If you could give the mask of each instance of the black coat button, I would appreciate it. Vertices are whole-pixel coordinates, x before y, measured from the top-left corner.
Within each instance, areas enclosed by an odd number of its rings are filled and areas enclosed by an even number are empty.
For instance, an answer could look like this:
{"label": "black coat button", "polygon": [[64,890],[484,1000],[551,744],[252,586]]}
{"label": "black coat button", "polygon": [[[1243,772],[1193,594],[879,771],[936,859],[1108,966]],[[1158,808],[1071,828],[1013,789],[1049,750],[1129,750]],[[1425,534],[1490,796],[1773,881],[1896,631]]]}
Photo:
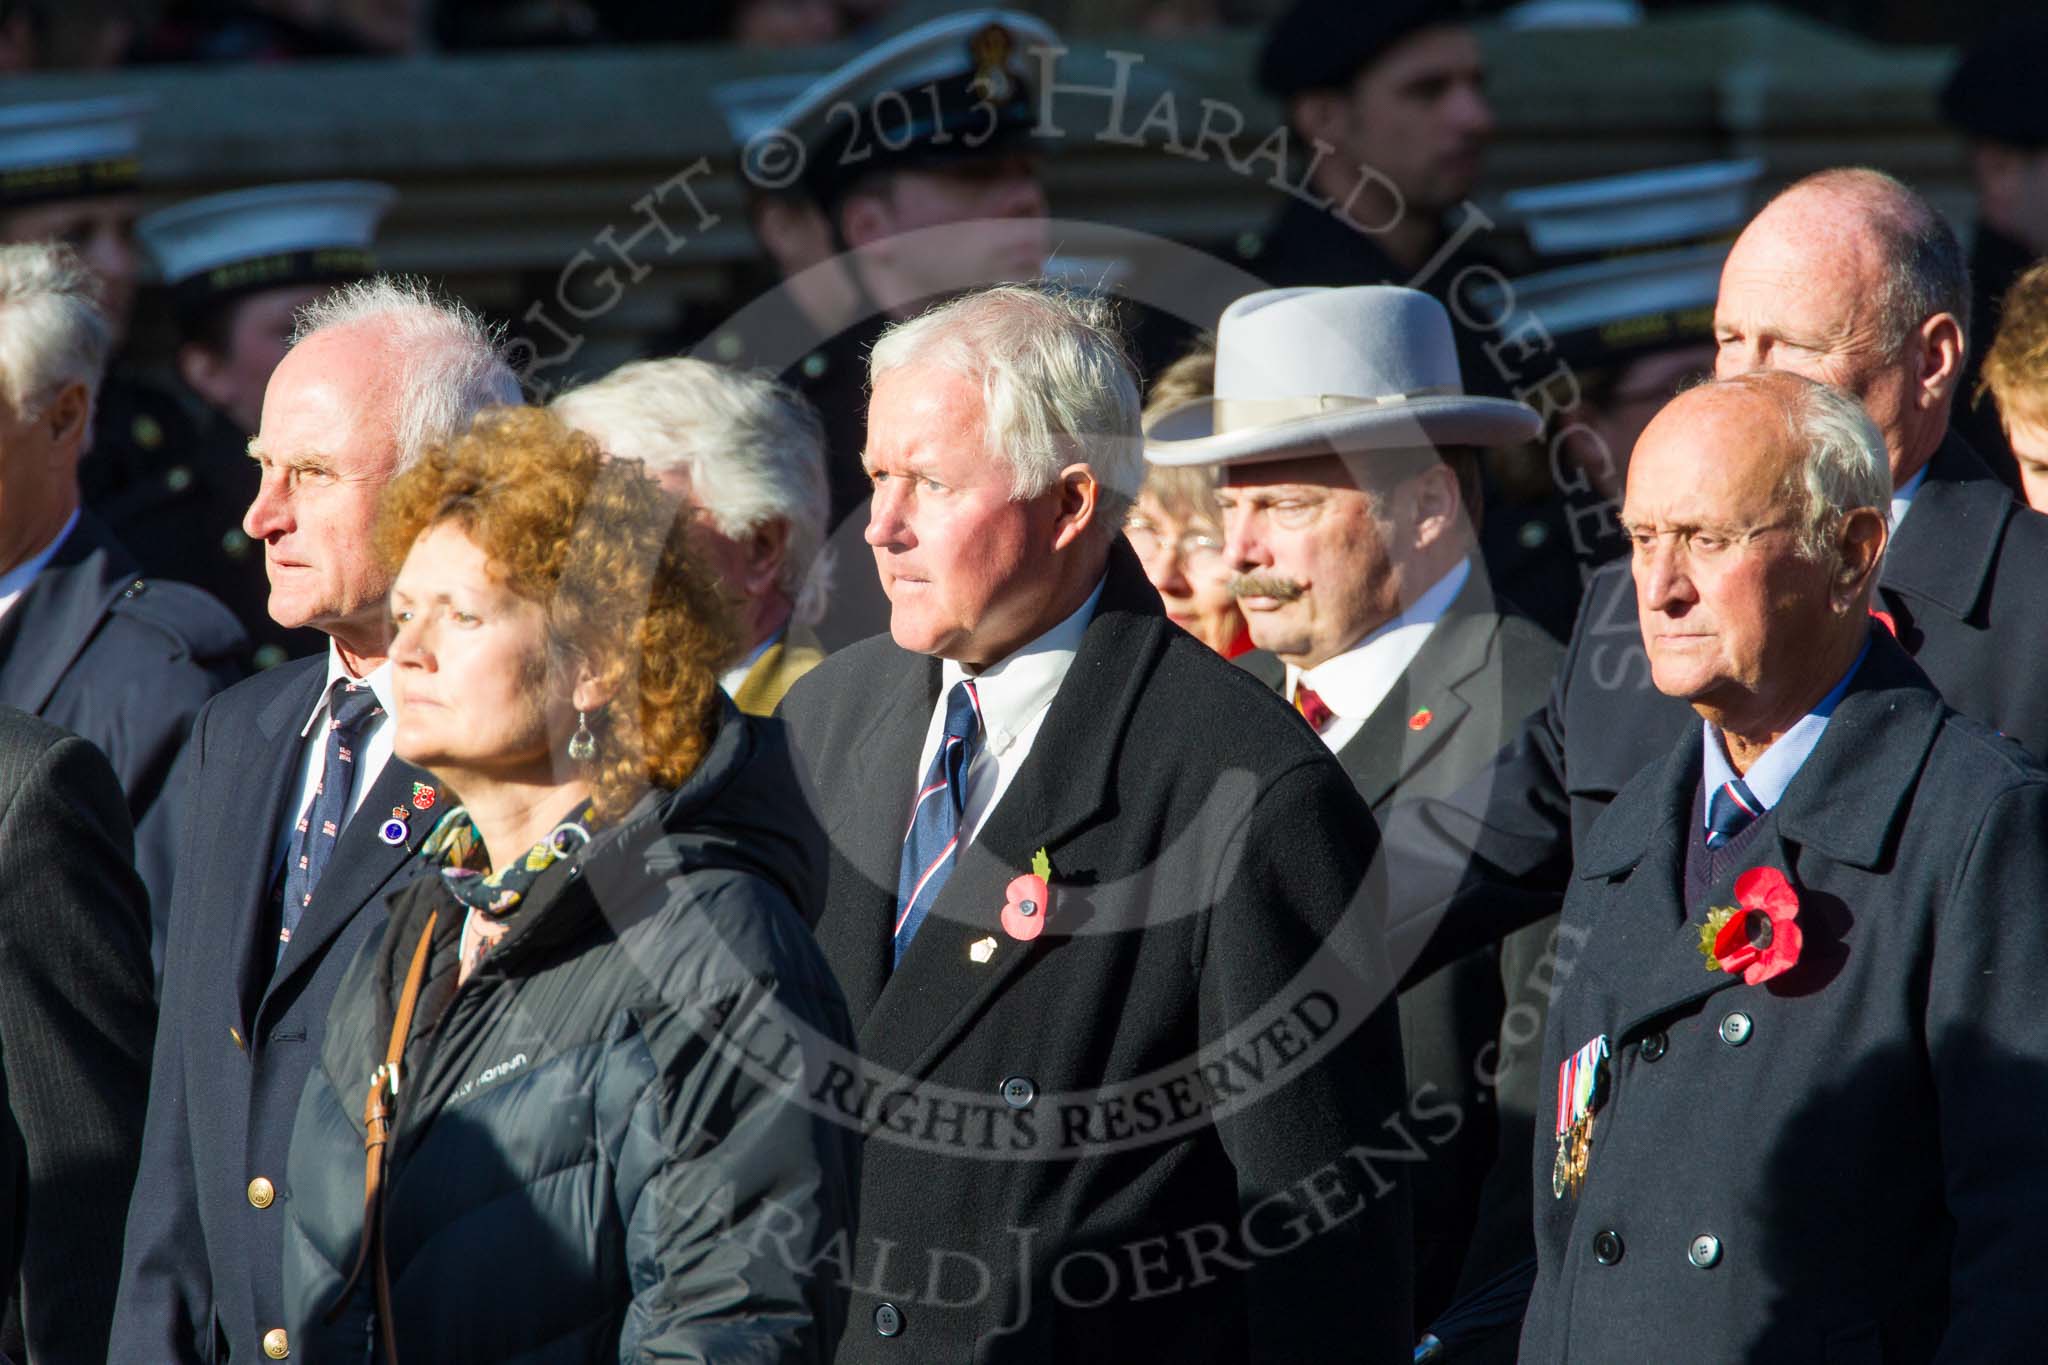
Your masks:
{"label": "black coat button", "polygon": [[1730,1046],[1739,1047],[1745,1044],[1752,1035],[1753,1027],[1751,1017],[1741,1011],[1734,1011],[1724,1017],[1720,1024],[1719,1033],[1723,1041]]}
{"label": "black coat button", "polygon": [[1692,1239],[1688,1249],[1688,1258],[1693,1266],[1703,1269],[1710,1268],[1717,1264],[1721,1257],[1721,1244],[1716,1236],[1709,1234],[1702,1234]]}
{"label": "black coat button", "polygon": [[1668,1045],[1667,1035],[1661,1031],[1649,1035],[1642,1040],[1639,1046],[1639,1055],[1643,1061],[1655,1063],[1665,1055]]}
{"label": "black coat button", "polygon": [[877,1306],[872,1317],[876,1332],[884,1338],[895,1337],[903,1331],[904,1319],[900,1310],[892,1303],[884,1302]]}
{"label": "black coat button", "polygon": [[1620,1236],[1612,1230],[1601,1230],[1593,1237],[1593,1248],[1596,1261],[1603,1266],[1611,1266],[1617,1264],[1622,1257],[1624,1250],[1624,1245]]}
{"label": "black coat button", "polygon": [[1005,1079],[1001,1084],[1000,1093],[1005,1104],[1014,1109],[1025,1109],[1034,1102],[1036,1094],[1035,1085],[1030,1078],[1022,1076],[1013,1076]]}

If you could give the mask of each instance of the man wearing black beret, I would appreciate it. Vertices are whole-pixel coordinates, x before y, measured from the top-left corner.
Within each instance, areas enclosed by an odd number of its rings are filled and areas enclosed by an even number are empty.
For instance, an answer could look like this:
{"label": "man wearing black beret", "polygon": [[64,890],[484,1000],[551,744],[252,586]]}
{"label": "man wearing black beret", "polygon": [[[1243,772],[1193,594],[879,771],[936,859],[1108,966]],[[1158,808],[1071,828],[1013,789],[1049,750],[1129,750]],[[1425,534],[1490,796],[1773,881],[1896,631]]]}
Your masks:
{"label": "man wearing black beret", "polygon": [[[1440,267],[1427,279],[1418,279],[1447,240],[1445,217],[1472,189],[1495,118],[1482,89],[1484,67],[1478,45],[1455,4],[1431,0],[1362,5],[1352,0],[1299,0],[1270,31],[1259,59],[1258,84],[1282,104],[1308,171],[1303,188],[1328,204],[1319,207],[1296,196],[1285,206],[1247,266],[1274,286],[1404,284],[1441,294],[1457,272]],[[1330,150],[1311,164],[1318,142]]]}
{"label": "man wearing black beret", "polygon": [[1943,116],[1968,139],[1978,216],[1969,267],[1974,288],[1968,360],[1953,423],[2007,484],[2017,489],[2017,466],[1992,402],[1977,397],[1981,363],[1996,333],[2002,300],[2019,273],[2048,252],[2048,104],[2039,97],[2040,72],[2048,68],[2048,19],[2032,17],[1998,25],[1969,47],[1939,94]]}

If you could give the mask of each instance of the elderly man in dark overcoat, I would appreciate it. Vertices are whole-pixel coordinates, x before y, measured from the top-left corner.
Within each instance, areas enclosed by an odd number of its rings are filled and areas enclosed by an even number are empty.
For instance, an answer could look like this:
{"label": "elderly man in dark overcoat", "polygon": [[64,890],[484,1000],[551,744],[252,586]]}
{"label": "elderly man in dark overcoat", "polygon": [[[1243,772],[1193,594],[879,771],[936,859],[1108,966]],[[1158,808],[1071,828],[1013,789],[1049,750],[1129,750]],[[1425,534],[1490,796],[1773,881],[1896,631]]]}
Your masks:
{"label": "elderly man in dark overcoat", "polygon": [[244,1363],[290,1358],[282,1296],[283,1173],[300,1094],[320,1048],[335,988],[382,911],[382,895],[418,870],[413,855],[444,808],[430,775],[392,755],[394,689],[387,573],[371,543],[380,492],[399,468],[464,427],[479,408],[520,396],[490,332],[475,316],[412,285],[380,278],[345,287],[300,316],[300,335],[269,381],[253,450],[262,478],[243,525],[264,547],[271,616],[285,628],[311,626],[329,637],[326,652],[271,669],[221,694],[199,714],[184,760],[179,860],[141,1166],[130,1210],[110,1360]]}
{"label": "elderly man in dark overcoat", "polygon": [[2031,1358],[2048,1327],[2048,1301],[2039,1296],[2037,1230],[2048,1216],[2048,1028],[2038,1003],[2048,946],[2033,911],[2048,890],[2048,773],[2012,742],[1952,711],[1870,608],[1887,537],[1888,476],[1880,436],[1852,397],[1791,374],[1749,374],[1687,392],[1651,423],[1635,450],[1623,513],[1648,664],[1659,691],[1689,704],[1700,719],[1623,789],[1584,839],[1562,920],[1577,948],[1552,999],[1541,1112],[1555,1118],[1537,1144],[1539,1274],[1523,1332],[1525,1360],[2011,1360]]}
{"label": "elderly man in dark overcoat", "polygon": [[853,1305],[839,1360],[1035,1362],[1406,1360],[1411,1350],[1408,1208],[1401,1173],[1455,1126],[1455,1115],[1409,1108],[1369,869],[1376,837],[1369,813],[1339,765],[1282,700],[1169,622],[1119,528],[1142,475],[1136,384],[1102,303],[1006,285],[922,314],[877,344],[867,464],[874,492],[866,536],[892,607],[890,633],[839,652],[798,683],[782,707],[834,848],[818,936],[848,998],[862,1053],[813,1093],[865,1127],[860,1234],[847,1260]]}
{"label": "elderly man in dark overcoat", "polygon": [[[1839,387],[1860,399],[1883,437],[1889,466],[1892,539],[1872,602],[1950,705],[2016,740],[2037,758],[2048,755],[2048,632],[2040,629],[2040,603],[2048,597],[2048,517],[2019,504],[1949,424],[1966,352],[1970,289],[1961,246],[1939,214],[1916,193],[1880,172],[1852,169],[1820,172],[1787,188],[1745,227],[1724,265],[1715,312],[1718,375],[1782,369]],[[1431,955],[1513,924],[1500,910],[1505,892],[1529,915],[1562,890],[1593,822],[1641,767],[1656,760],[1693,719],[1686,707],[1653,688],[1627,565],[1616,563],[1593,573],[1551,698],[1494,766],[1450,802],[1421,803],[1388,819],[1388,843],[1404,852],[1435,846],[1438,854],[1395,875],[1389,933],[1397,960],[1433,935]],[[1462,878],[1468,915],[1436,913]]]}

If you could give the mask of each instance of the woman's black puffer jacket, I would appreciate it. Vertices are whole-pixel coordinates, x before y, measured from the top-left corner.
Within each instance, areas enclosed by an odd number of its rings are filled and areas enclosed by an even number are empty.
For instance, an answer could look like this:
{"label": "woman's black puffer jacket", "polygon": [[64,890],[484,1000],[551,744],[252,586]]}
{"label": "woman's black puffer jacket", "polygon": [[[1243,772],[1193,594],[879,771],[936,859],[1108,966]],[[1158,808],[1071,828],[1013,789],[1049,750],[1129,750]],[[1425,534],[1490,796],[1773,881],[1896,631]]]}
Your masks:
{"label": "woman's black puffer jacket", "polygon": [[337,993],[322,1056],[301,1099],[290,1155],[284,1291],[294,1356],[321,1365],[381,1360],[370,1273],[362,1274],[337,1317],[328,1313],[356,1260],[363,1219],[365,1091],[384,1054],[406,969],[430,911],[439,910],[432,955],[404,1057],[384,1189],[384,1243],[397,1351],[403,1365],[826,1361],[843,1324],[842,1288],[803,1273],[849,1231],[857,1179],[857,1135],[807,1106],[804,1077],[852,1042],[845,1004],[806,926],[823,886],[823,836],[805,822],[776,722],[746,720],[728,706],[706,760],[678,792],[651,794],[620,823],[538,877],[479,971],[458,989],[456,959],[463,910],[439,876],[423,877],[391,898],[387,925],[369,940]]}

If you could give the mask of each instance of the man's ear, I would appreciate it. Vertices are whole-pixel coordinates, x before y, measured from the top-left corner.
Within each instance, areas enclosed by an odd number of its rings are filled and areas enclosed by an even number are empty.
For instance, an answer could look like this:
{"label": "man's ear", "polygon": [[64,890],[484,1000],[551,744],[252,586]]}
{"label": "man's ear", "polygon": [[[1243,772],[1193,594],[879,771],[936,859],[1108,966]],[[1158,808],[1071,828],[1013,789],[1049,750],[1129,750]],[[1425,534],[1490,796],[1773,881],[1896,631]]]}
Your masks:
{"label": "man's ear", "polygon": [[746,581],[738,586],[749,599],[758,598],[774,587],[780,578],[788,554],[789,524],[781,518],[771,518],[750,532],[743,546],[745,563]]}
{"label": "man's ear", "polygon": [[196,342],[185,342],[178,347],[175,359],[180,378],[195,393],[215,407],[225,409],[232,400],[226,384],[227,358]]}
{"label": "man's ear", "polygon": [[92,406],[90,392],[84,383],[74,381],[60,389],[41,414],[39,422],[51,444],[54,465],[68,468],[75,464],[88,439]]}
{"label": "man's ear", "polygon": [[1419,551],[1430,549],[1455,532],[1460,522],[1463,505],[1456,473],[1446,465],[1439,464],[1407,480],[1402,491],[1410,521],[1414,546]]}
{"label": "man's ear", "polygon": [[1920,364],[1915,379],[1915,402],[1922,410],[1933,408],[1953,394],[1961,381],[1966,349],[1966,337],[1957,318],[1945,312],[1934,315],[1923,322],[1918,330],[1920,349]]}
{"label": "man's ear", "polygon": [[896,216],[883,195],[871,190],[863,189],[852,192],[842,202],[838,210],[841,235],[848,247],[857,250],[865,248],[896,234]]}
{"label": "man's ear", "polygon": [[1055,550],[1063,550],[1075,543],[1097,523],[1103,490],[1089,464],[1077,463],[1067,466],[1059,472],[1054,488],[1059,498],[1058,518],[1055,524],[1053,546]]}
{"label": "man's ear", "polygon": [[1325,89],[1302,92],[1290,98],[1286,111],[1290,123],[1305,139],[1334,147],[1342,145],[1343,135],[1350,112],[1350,96],[1342,90]]}
{"label": "man's ear", "polygon": [[1857,508],[1847,515],[1838,531],[1837,544],[1840,565],[1833,595],[1834,605],[1839,612],[1847,610],[1855,603],[1866,600],[1875,578],[1889,537],[1888,517],[1886,513],[1874,508]]}

